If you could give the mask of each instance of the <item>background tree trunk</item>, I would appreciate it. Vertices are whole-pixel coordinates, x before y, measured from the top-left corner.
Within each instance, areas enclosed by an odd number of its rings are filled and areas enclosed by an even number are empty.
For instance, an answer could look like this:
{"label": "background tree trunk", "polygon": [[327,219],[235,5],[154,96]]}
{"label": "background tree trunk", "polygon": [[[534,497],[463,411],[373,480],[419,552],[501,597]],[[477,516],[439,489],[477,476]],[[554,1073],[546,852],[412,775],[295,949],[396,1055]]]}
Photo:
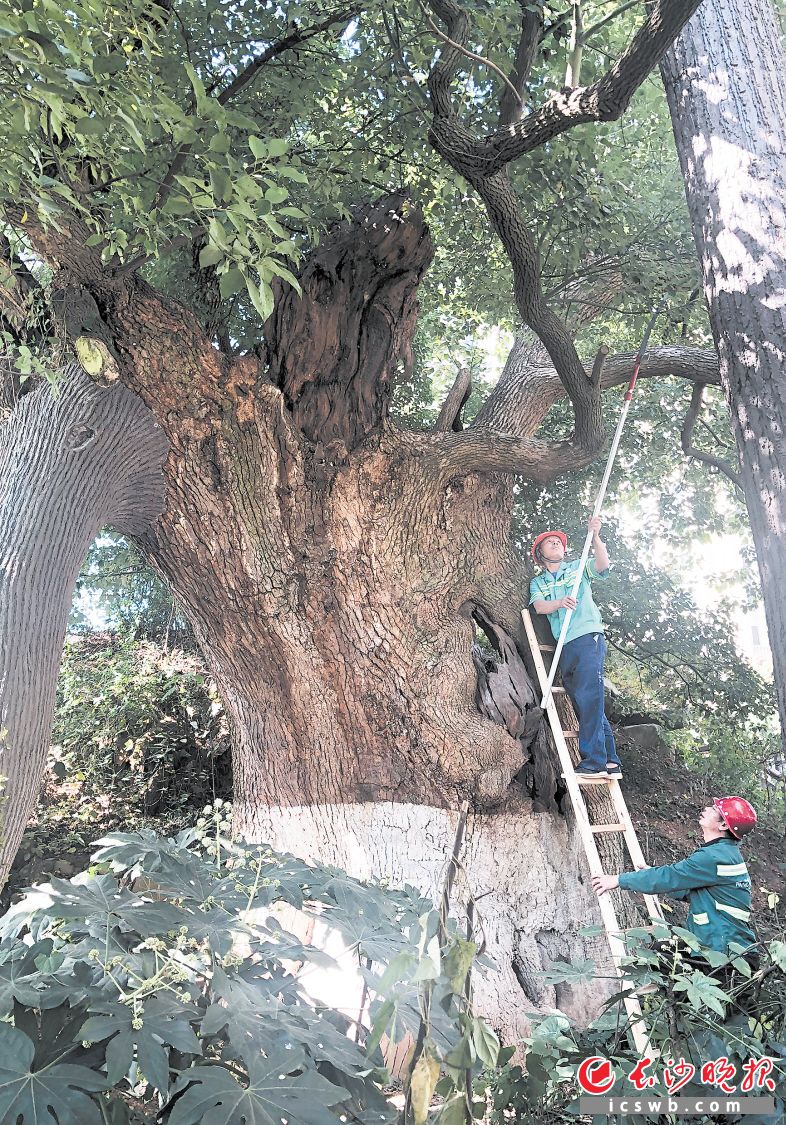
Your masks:
{"label": "background tree trunk", "polygon": [[783,212],[786,195],[786,99],[783,82],[786,64],[777,16],[769,0],[705,0],[661,65],[685,184],[692,225],[703,272],[705,293],[720,361],[721,378],[729,403],[761,579],[783,737],[786,745],[786,603],[782,590],[786,566],[786,321],[786,225]]}
{"label": "background tree trunk", "polygon": [[58,671],[75,583],[89,545],[102,527],[110,523],[130,534],[139,531],[159,513],[163,499],[160,465],[167,451],[163,433],[150,410],[125,386],[100,387],[75,365],[66,371],[56,394],[47,384],[22,398],[0,431],[0,771],[4,783],[0,853],[0,887],[4,882],[36,800],[49,745]]}

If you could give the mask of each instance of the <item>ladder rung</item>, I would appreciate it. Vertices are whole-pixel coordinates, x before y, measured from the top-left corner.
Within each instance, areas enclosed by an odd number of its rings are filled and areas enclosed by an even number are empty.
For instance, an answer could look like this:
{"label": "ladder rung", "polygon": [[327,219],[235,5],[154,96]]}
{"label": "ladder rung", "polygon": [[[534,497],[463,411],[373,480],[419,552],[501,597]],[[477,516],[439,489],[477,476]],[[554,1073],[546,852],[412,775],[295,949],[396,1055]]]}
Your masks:
{"label": "ladder rung", "polygon": [[552,694],[558,693],[562,693],[562,694],[566,693],[566,687],[558,685],[553,685],[551,689]]}
{"label": "ladder rung", "polygon": [[[607,777],[590,778],[578,773],[574,773],[573,776],[580,785],[591,785],[598,784],[607,785],[611,779]],[[563,774],[563,779],[567,776]]]}
{"label": "ladder rung", "polygon": [[552,645],[544,644],[539,644],[538,647],[541,651],[548,652],[552,652],[556,651],[556,646]]}
{"label": "ladder rung", "polygon": [[601,833],[624,832],[627,826],[620,823],[619,824],[599,825],[590,825],[592,833]]}
{"label": "ladder rung", "polygon": [[579,735],[579,730],[563,730],[562,733],[565,738],[573,738],[578,739]]}

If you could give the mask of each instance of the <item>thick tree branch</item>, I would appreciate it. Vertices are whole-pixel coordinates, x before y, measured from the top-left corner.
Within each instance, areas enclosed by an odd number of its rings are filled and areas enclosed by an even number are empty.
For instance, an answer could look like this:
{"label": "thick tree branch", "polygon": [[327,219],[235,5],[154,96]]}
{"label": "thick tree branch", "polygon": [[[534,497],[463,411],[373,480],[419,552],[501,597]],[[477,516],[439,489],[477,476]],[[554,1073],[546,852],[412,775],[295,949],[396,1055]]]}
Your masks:
{"label": "thick tree branch", "polygon": [[524,220],[512,185],[506,173],[501,172],[492,177],[471,181],[485,204],[494,229],[500,238],[513,267],[515,300],[519,313],[543,343],[573,405],[575,416],[575,441],[594,455],[603,441],[603,431],[599,387],[589,379],[575,348],[571,334],[566,325],[549,307],[543,299],[540,284],[540,261],[535,242]]}
{"label": "thick tree branch", "polygon": [[[477,415],[474,425],[528,437],[536,433],[549,409],[566,393],[554,368],[550,366],[534,366],[528,359],[528,341],[521,338],[514,347],[499,382]],[[663,346],[649,349],[642,363],[639,379],[674,376],[705,385],[719,385],[718,357],[715,351],[681,346]],[[600,389],[605,390],[625,383],[630,377],[637,353],[629,352],[606,357],[600,380]]]}
{"label": "thick tree branch", "polygon": [[[650,8],[647,19],[624,53],[601,79],[590,86],[556,92],[538,109],[483,139],[476,139],[459,123],[451,110],[449,84],[461,54],[454,51],[449,64],[447,59],[433,69],[429,85],[435,115],[430,134],[432,145],[462,174],[474,178],[492,176],[507,164],[579,124],[619,119],[633,95],[656,65],[700,4],[701,0],[658,0]],[[456,33],[456,26],[466,22],[466,15],[456,16],[457,5],[451,0],[432,0],[432,7],[448,24],[450,37],[458,42],[463,40]]]}
{"label": "thick tree branch", "polygon": [[457,71],[461,60],[464,55],[464,48],[469,28],[469,20],[465,11],[455,0],[428,0],[431,9],[447,26],[446,45],[441,51],[439,61],[434,64],[429,75],[428,88],[435,117],[454,117],[450,94],[450,83]]}
{"label": "thick tree branch", "polygon": [[462,431],[461,411],[471,392],[472,382],[469,369],[463,367],[459,372],[453,385],[444,402],[434,427],[434,431],[441,432],[453,431],[458,432]]}
{"label": "thick tree branch", "polygon": [[693,430],[702,408],[705,384],[697,383],[693,389],[690,405],[686,414],[681,433],[681,446],[684,453],[688,456],[716,468],[739,488],[743,488],[742,477],[724,460],[702,451],[693,446],[691,442]]}
{"label": "thick tree branch", "polygon": [[[508,84],[503,91],[500,101],[499,127],[503,128],[520,119],[523,110],[524,94],[527,81],[543,31],[544,18],[542,8],[534,12],[526,0],[521,0],[521,24],[519,40],[517,45],[514,63]],[[518,96],[513,96],[510,91],[511,85]]]}
{"label": "thick tree branch", "polygon": [[602,383],[602,377],[603,371],[609,352],[609,348],[605,345],[601,345],[596,355],[593,365],[591,376],[591,380],[594,385],[600,386]]}
{"label": "thick tree branch", "polygon": [[97,285],[106,274],[98,249],[85,244],[93,232],[77,214],[64,210],[58,217],[58,227],[53,222],[44,227],[21,206],[4,208],[4,218],[9,225],[24,234],[36,254],[51,266],[66,269],[73,281]]}
{"label": "thick tree branch", "polygon": [[595,455],[570,440],[552,441],[521,437],[474,425],[460,433],[438,435],[445,440],[437,449],[443,479],[472,472],[493,472],[514,474],[539,483],[549,483],[562,474],[583,468],[593,461]]}
{"label": "thick tree branch", "polygon": [[[659,0],[649,6],[647,20],[619,61],[593,87],[554,95],[544,107],[506,126],[486,140],[477,140],[458,118],[451,103],[450,86],[462,58],[468,54],[469,21],[466,13],[457,0],[429,0],[431,9],[448,27],[443,37],[448,45],[429,75],[429,91],[434,115],[429,138],[436,151],[475,188],[485,205],[494,229],[500,238],[513,267],[516,305],[522,317],[543,343],[570,398],[575,414],[574,443],[593,455],[602,445],[603,435],[599,382],[588,378],[565,323],[549,308],[542,297],[538,248],[521,215],[521,209],[504,166],[510,160],[539,145],[579,121],[608,120],[619,116],[701,0]],[[574,65],[581,45],[581,6],[573,3]]]}
{"label": "thick tree branch", "polygon": [[[484,408],[470,428],[460,433],[446,433],[423,438],[437,454],[443,479],[470,472],[490,472],[509,473],[542,483],[548,483],[564,473],[575,471],[591,463],[596,454],[573,439],[545,441],[533,436],[550,406],[566,392],[553,368],[531,368],[517,372],[517,379],[508,378],[509,386],[515,386],[515,393],[496,402],[494,411]],[[674,376],[695,380],[699,386],[720,383],[716,352],[682,347],[651,348],[642,363],[640,378]],[[628,382],[636,356],[633,352],[604,357],[601,349],[596,358],[595,370],[603,390]]]}
{"label": "thick tree branch", "polygon": [[514,104],[518,105],[519,110],[523,109],[523,100],[518,90],[499,67],[491,59],[470,50],[461,43],[454,41],[437,27],[422,4],[420,4],[430,29],[447,45],[467,58],[488,68],[498,75],[505,85],[507,94],[514,100]]}

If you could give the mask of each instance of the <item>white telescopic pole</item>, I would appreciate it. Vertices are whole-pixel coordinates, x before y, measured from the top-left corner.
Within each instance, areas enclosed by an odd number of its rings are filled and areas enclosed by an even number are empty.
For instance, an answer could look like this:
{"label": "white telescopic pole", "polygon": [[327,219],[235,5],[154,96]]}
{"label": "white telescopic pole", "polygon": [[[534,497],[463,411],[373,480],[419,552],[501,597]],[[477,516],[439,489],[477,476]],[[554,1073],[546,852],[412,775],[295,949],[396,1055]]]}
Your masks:
{"label": "white telescopic pole", "polygon": [[[605,496],[636,382],[652,328],[661,310],[660,306],[654,313],[647,326],[635,361],[633,373],[626,391],[625,398],[607,460],[603,477],[592,513],[592,518],[599,516]],[[549,676],[540,707],[545,710],[552,694],[552,688],[573,610],[568,609],[565,614],[550,669]],[[594,533],[588,529],[570,597],[576,598],[584,573]]]}
{"label": "white telescopic pole", "polygon": [[[626,399],[623,406],[612,443],[603,479],[593,508],[592,517],[597,517],[601,510],[627,414],[630,406],[630,399]],[[543,709],[547,707],[569,624],[574,611],[567,608],[550,668],[549,676],[541,705]],[[570,597],[576,598],[583,577],[593,538],[593,532],[588,529]]]}

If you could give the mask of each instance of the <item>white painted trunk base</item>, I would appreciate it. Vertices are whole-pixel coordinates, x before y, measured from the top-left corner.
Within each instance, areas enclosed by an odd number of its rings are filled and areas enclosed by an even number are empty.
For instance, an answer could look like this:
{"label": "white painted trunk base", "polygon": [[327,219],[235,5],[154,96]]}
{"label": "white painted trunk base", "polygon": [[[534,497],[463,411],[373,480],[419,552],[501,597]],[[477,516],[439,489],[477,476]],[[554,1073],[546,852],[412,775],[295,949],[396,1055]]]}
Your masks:
{"label": "white painted trunk base", "polygon": [[[613,973],[605,939],[586,939],[576,932],[582,927],[601,922],[578,837],[562,817],[529,811],[470,816],[461,857],[482,918],[490,954],[498,970],[473,977],[476,1012],[485,1016],[508,1043],[516,1043],[530,1028],[527,1013],[557,1007],[579,1024],[587,1023],[598,1011],[604,997],[616,990],[613,981],[604,979],[582,988],[544,986],[536,974],[554,962],[592,957],[605,977]],[[440,896],[458,816],[443,809],[408,804],[368,803],[253,809],[259,840],[308,861],[332,864],[361,879],[385,879],[395,886],[411,883],[436,902]],[[346,1010],[357,1012],[360,989],[349,976],[313,982],[313,994]],[[452,900],[458,911],[462,911],[468,896],[460,876]]]}

